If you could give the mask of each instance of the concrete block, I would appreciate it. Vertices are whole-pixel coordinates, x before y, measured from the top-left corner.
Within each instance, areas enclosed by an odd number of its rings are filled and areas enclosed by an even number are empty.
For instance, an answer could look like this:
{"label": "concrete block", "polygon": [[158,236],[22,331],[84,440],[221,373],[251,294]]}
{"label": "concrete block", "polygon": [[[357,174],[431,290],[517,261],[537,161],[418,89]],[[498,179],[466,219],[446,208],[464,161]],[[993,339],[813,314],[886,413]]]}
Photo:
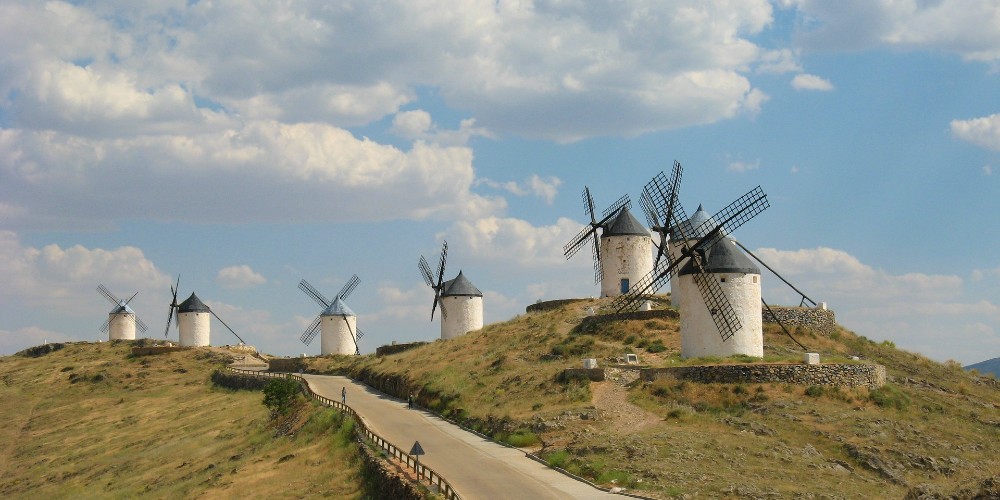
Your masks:
{"label": "concrete block", "polygon": [[820,364],[820,357],[819,353],[805,353],[804,358],[804,362],[809,365],[816,365]]}

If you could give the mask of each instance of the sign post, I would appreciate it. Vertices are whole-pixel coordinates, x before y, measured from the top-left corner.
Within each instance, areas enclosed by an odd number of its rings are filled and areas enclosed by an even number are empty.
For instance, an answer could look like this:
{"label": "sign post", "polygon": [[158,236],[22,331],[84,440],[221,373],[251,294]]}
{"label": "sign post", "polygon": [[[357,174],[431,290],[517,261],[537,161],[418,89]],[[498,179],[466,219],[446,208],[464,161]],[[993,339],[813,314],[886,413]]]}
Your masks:
{"label": "sign post", "polygon": [[409,454],[415,457],[417,465],[419,465],[419,456],[425,454],[425,453],[419,442],[420,441],[415,441],[415,442],[410,451]]}

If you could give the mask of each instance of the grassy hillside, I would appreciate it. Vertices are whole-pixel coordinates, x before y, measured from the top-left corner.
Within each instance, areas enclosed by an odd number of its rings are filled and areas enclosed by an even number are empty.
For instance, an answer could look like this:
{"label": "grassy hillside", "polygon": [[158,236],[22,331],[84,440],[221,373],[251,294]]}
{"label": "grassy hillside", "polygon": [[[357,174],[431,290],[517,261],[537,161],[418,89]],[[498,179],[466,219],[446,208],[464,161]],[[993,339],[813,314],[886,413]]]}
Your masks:
{"label": "grassy hillside", "polygon": [[[817,495],[829,498],[901,498],[909,492],[926,494],[956,494],[964,489],[1000,492],[1000,461],[995,454],[1000,431],[1000,386],[995,378],[969,374],[957,363],[942,364],[897,349],[890,343],[875,343],[843,329],[828,337],[800,328],[792,333],[813,352],[820,352],[824,362],[875,362],[886,366],[891,382],[883,389],[808,387],[786,384],[702,384],[672,380],[645,383],[628,379],[596,383],[577,380],[559,381],[562,369],[581,366],[580,358],[594,357],[603,365],[627,352],[638,353],[642,363],[651,366],[747,362],[743,359],[679,359],[679,321],[669,318],[607,322],[581,329],[586,307],[605,306],[607,301],[580,301],[550,311],[527,314],[456,339],[435,342],[392,356],[310,358],[310,370],[346,372],[403,396],[413,391],[420,403],[516,445],[537,450],[551,463],[604,484],[623,486],[653,497],[747,497]],[[776,325],[765,325],[766,362],[799,362],[802,351]]]}
{"label": "grassy hillside", "polygon": [[337,498],[361,497],[360,467],[349,429],[336,412],[308,405],[302,414],[294,437],[275,436],[260,392],[227,390],[215,387],[208,381],[211,371],[223,365],[226,357],[216,351],[196,349],[153,356],[131,357],[131,341],[95,344],[77,343],[38,357],[9,356],[0,358],[0,452],[0,497],[7,498],[187,498],[192,497],[223,498],[327,496]]}

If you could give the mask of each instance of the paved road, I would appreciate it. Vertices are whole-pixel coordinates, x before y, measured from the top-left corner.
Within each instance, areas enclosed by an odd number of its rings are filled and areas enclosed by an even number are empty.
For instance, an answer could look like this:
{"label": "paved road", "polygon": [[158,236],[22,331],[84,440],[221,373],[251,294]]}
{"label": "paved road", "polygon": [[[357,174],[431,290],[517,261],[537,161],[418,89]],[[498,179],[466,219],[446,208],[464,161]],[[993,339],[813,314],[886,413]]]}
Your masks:
{"label": "paved road", "polygon": [[407,408],[406,402],[395,399],[345,377],[333,376],[303,375],[314,391],[330,399],[340,400],[342,387],[347,389],[347,404],[355,410],[372,430],[405,451],[409,450],[415,441],[419,441],[426,454],[419,460],[444,477],[464,499],[567,499],[626,498],[602,491],[568,477],[528,458],[519,450],[502,446],[463,430],[428,412]]}

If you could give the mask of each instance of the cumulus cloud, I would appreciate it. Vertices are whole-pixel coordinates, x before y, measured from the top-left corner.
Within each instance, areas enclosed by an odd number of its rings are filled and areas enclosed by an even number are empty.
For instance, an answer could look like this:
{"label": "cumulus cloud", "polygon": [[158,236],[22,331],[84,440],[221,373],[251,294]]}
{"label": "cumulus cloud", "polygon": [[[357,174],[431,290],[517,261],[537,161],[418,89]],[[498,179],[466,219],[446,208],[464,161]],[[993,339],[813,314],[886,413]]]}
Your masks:
{"label": "cumulus cloud", "polygon": [[1000,5],[991,0],[945,0],[933,2],[912,2],[853,0],[833,3],[815,0],[782,0],[782,6],[794,9],[801,28],[799,39],[805,46],[820,48],[862,49],[880,46],[888,46],[913,49],[945,50],[958,54],[966,60],[1000,62]]}
{"label": "cumulus cloud", "polygon": [[[0,195],[29,221],[71,215],[77,220],[114,219],[123,214],[158,220],[243,221],[416,219],[454,213],[481,216],[499,211],[506,205],[502,199],[481,197],[469,191],[475,177],[469,148],[438,146],[417,141],[408,151],[358,138],[346,130],[319,123],[291,125],[266,121],[249,123],[238,129],[198,135],[163,135],[114,140],[85,139],[44,132],[0,130]],[[93,203],[93,193],[114,193],[114,203]]]}
{"label": "cumulus cloud", "polygon": [[818,76],[809,74],[798,74],[791,80],[791,86],[796,90],[830,91],[834,89],[833,85],[828,81]]}
{"label": "cumulus cloud", "polygon": [[253,270],[249,265],[238,265],[236,266],[229,266],[218,271],[215,281],[225,288],[248,288],[264,284],[268,281],[266,278]]}
{"label": "cumulus cloud", "polygon": [[493,137],[485,128],[475,126],[475,119],[466,119],[461,121],[458,129],[454,130],[441,129],[433,122],[429,113],[423,110],[414,110],[397,113],[393,119],[391,131],[398,136],[412,140],[419,140],[442,145],[461,146],[466,144],[473,136]]}
{"label": "cumulus cloud", "polygon": [[458,240],[473,254],[480,258],[492,261],[509,262],[527,266],[543,267],[566,262],[562,250],[563,245],[576,235],[583,225],[568,218],[561,218],[553,225],[537,227],[525,220],[513,218],[490,217],[486,218],[456,222],[448,232],[456,235]]}
{"label": "cumulus cloud", "polygon": [[[890,339],[904,349],[919,351],[937,360],[958,359],[966,363],[981,361],[984,345],[1000,345],[1000,306],[967,289],[966,283],[960,276],[909,272],[894,273],[867,265],[843,250],[822,247],[813,249],[785,250],[766,248],[755,250],[756,254],[814,300],[829,303],[841,324],[873,339]],[[770,302],[798,304],[800,298],[784,284],[764,276],[764,299]],[[986,326],[992,333],[978,338],[972,335],[956,335],[957,332],[977,330],[975,325]],[[982,280],[986,276],[995,275],[996,269],[973,272],[972,281]],[[945,348],[942,339],[945,335],[949,339]]]}
{"label": "cumulus cloud", "polygon": [[797,62],[798,54],[792,49],[781,49],[768,51],[762,54],[757,65],[757,72],[767,74],[782,74],[792,72],[799,72],[802,70],[801,65]]}
{"label": "cumulus cloud", "polygon": [[[951,131],[954,136],[964,141],[989,149],[996,151],[1000,151],[1000,114],[994,114],[989,116],[965,120],[953,120],[950,124]],[[991,172],[989,168],[983,170],[988,176]]]}

